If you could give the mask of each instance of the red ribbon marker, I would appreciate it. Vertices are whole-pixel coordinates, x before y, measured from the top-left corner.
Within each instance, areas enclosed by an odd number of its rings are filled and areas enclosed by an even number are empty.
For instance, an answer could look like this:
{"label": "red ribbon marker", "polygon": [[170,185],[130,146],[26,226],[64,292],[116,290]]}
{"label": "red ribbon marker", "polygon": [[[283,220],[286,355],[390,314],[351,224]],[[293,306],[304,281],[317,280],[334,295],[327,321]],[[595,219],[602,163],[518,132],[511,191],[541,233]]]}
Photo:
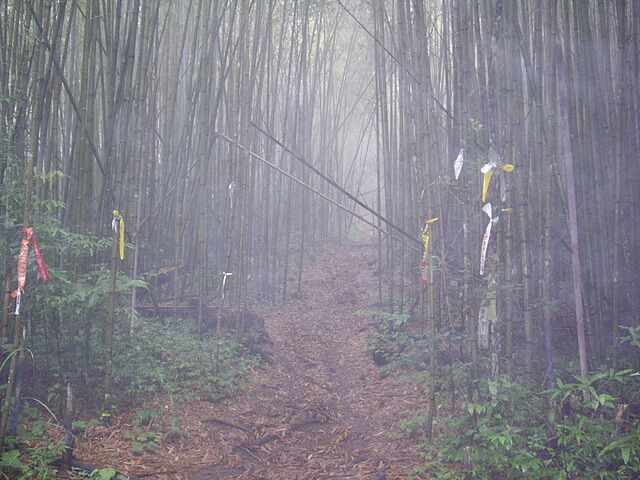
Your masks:
{"label": "red ribbon marker", "polygon": [[23,228],[24,237],[21,242],[21,246],[17,266],[17,289],[11,293],[11,297],[16,298],[16,305],[15,314],[19,315],[21,295],[26,283],[26,277],[28,264],[29,246],[29,242],[33,240],[34,252],[39,275],[43,282],[50,280],[50,276],[42,254],[33,235],[33,228],[29,228]]}
{"label": "red ribbon marker", "polygon": [[10,294],[14,299],[18,296],[24,288],[26,281],[26,277],[28,262],[29,245],[33,232],[33,228],[23,228],[23,232],[25,235],[21,242],[21,246],[17,266],[17,274],[18,288]]}
{"label": "red ribbon marker", "polygon": [[35,260],[36,264],[39,276],[40,276],[41,280],[45,282],[50,280],[50,277],[46,263],[42,254],[38,246],[35,236],[33,236],[32,238]]}

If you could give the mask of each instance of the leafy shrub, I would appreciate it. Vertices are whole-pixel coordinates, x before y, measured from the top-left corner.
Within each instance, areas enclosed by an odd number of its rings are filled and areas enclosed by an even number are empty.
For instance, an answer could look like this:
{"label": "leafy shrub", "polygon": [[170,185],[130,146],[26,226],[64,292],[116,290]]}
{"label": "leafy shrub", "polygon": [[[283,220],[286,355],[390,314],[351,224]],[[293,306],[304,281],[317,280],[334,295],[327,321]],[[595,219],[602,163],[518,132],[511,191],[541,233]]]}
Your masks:
{"label": "leafy shrub", "polygon": [[[502,478],[553,479],[636,479],[640,474],[640,428],[637,423],[627,423],[622,430],[616,416],[618,411],[617,400],[611,393],[620,387],[637,389],[638,376],[630,370],[619,371],[607,370],[591,375],[586,381],[577,378],[570,384],[558,379],[556,388],[537,393],[529,386],[509,381],[505,375],[494,380],[477,380],[477,392],[473,400],[463,402],[461,411],[441,420],[444,435],[440,436],[437,445],[425,443],[424,447],[429,456],[439,455],[449,462],[465,466],[452,470],[438,462],[427,463],[422,469],[438,473],[438,478],[485,479]],[[557,403],[557,408],[550,412],[546,403],[549,397]]]}
{"label": "leafy shrub", "polygon": [[132,393],[164,391],[177,396],[186,395],[192,398],[204,398],[213,400],[234,395],[241,389],[240,376],[251,366],[257,364],[258,358],[245,353],[238,342],[229,337],[214,339],[196,340],[192,325],[185,325],[183,321],[176,321],[170,326],[151,321],[147,321],[140,324],[135,338],[127,339],[123,338],[118,342],[114,356],[114,381]]}
{"label": "leafy shrub", "polygon": [[406,324],[408,320],[408,315],[398,314],[391,314],[384,312],[380,312],[358,311],[357,314],[370,316],[381,319],[375,330],[368,335],[368,342],[367,349],[371,351],[373,358],[377,365],[382,366],[389,365],[389,368],[396,367],[399,360],[399,353],[412,341],[412,335],[406,331]]}
{"label": "leafy shrub", "polygon": [[631,370],[615,371],[609,368],[591,375],[586,381],[576,377],[573,383],[565,383],[558,378],[556,388],[542,392],[550,395],[564,406],[564,413],[555,418],[553,440],[556,444],[556,461],[565,473],[577,476],[589,474],[602,478],[620,479],[625,478],[637,478],[640,473],[640,427],[636,424],[621,425],[617,418],[619,400],[612,395],[614,391],[629,388],[638,390],[638,377]]}
{"label": "leafy shrub", "polygon": [[[37,408],[25,402],[22,412],[29,420],[29,425],[18,425],[18,434],[16,438],[10,438],[6,445],[7,449],[0,455],[0,474],[7,478],[11,477],[20,480],[47,480],[55,477],[55,467],[51,465],[51,459],[60,456],[64,453],[66,447],[61,439],[52,438],[46,429],[52,424],[41,419]],[[17,448],[19,443],[21,448]]]}
{"label": "leafy shrub", "polygon": [[546,443],[542,403],[542,399],[533,394],[528,387],[509,382],[505,375],[493,380],[479,380],[473,400],[462,402],[462,411],[440,420],[444,434],[439,439],[438,449],[434,445],[424,444],[426,451],[436,451],[448,461],[465,465],[465,468],[449,471],[438,463],[428,464],[429,468],[439,472],[443,478],[458,478],[491,479],[501,472],[507,478],[545,478],[549,474],[550,448]]}

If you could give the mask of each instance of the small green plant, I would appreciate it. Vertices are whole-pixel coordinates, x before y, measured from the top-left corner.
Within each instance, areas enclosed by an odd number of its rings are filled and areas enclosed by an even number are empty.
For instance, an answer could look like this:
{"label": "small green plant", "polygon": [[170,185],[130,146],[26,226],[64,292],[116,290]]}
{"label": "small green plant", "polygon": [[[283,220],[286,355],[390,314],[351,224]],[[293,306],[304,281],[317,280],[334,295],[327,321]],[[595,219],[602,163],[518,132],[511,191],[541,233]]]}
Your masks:
{"label": "small green plant", "polygon": [[5,468],[21,470],[25,469],[27,467],[20,461],[20,451],[16,449],[14,449],[3,452],[0,458],[0,467]]}
{"label": "small green plant", "polygon": [[110,480],[117,475],[116,470],[112,467],[105,467],[107,468],[96,469],[91,473],[91,477],[101,480]]}
{"label": "small green plant", "polygon": [[423,412],[409,411],[406,418],[400,422],[400,426],[402,431],[412,436],[420,438],[424,436],[425,428],[427,424],[428,420],[428,416]]}
{"label": "small green plant", "polygon": [[629,333],[629,335],[621,338],[621,342],[625,343],[627,342],[636,347],[640,349],[640,326],[636,327],[627,327],[623,326],[619,328],[626,329]]}
{"label": "small green plant", "polygon": [[151,430],[146,430],[140,427],[135,427],[132,431],[125,434],[125,438],[132,441],[131,448],[132,452],[139,454],[147,450],[151,450],[157,445],[158,439],[158,434]]}
{"label": "small green plant", "polygon": [[0,462],[0,467],[4,470],[18,472],[13,478],[20,480],[48,480],[55,477],[55,468],[50,465],[50,461],[51,455],[60,452],[53,444],[48,446],[40,446],[32,448],[26,453],[22,455],[23,459],[19,458],[21,454],[18,450],[10,450],[3,453]]}
{"label": "small green plant", "polygon": [[[466,465],[465,469],[457,469],[448,476],[444,476],[443,468],[439,461],[428,464],[432,472],[438,474],[438,478],[459,478],[490,479],[499,473],[507,474],[505,478],[547,478],[549,461],[548,452],[549,448],[545,443],[544,422],[539,418],[541,401],[536,395],[532,395],[529,388],[509,381],[504,375],[493,381],[480,380],[476,394],[472,400],[463,402],[462,410],[441,420],[442,428],[448,433],[440,438],[437,450],[446,460]],[[435,446],[425,443],[425,449],[433,453]]]}
{"label": "small green plant", "polygon": [[137,410],[136,410],[135,414],[136,418],[134,420],[134,425],[139,426],[145,426],[149,427],[153,421],[158,415],[158,411],[154,409],[146,408]]}
{"label": "small green plant", "polygon": [[375,330],[368,335],[368,342],[367,349],[372,351],[374,360],[379,365],[384,365],[386,369],[396,367],[399,361],[399,353],[412,341],[412,334],[407,331],[406,326],[409,317],[405,314],[393,314],[385,312],[371,311],[357,311],[357,315],[373,316],[378,322]]}
{"label": "small green plant", "polygon": [[90,429],[97,426],[101,423],[99,419],[95,418],[87,421],[85,420],[77,420],[73,421],[72,426],[72,430],[76,436],[81,436],[85,437]]}
{"label": "small green plant", "polygon": [[119,473],[112,467],[106,467],[104,468],[96,469],[90,472],[76,468],[72,468],[73,473],[78,477],[85,479],[98,480],[126,480],[129,478],[124,475]]}
{"label": "small green plant", "polygon": [[51,465],[51,459],[62,455],[65,451],[65,447],[61,440],[46,439],[41,432],[41,426],[39,425],[29,433],[40,441],[22,452],[15,448],[3,452],[0,458],[0,472],[13,472],[11,478],[16,478],[16,480],[49,480],[55,477],[56,468]]}
{"label": "small green plant", "polygon": [[[38,399],[27,397],[21,409],[21,416],[25,419],[17,427],[17,436],[6,439],[6,445],[7,449],[0,458],[0,473],[8,472],[15,480],[48,480],[55,477],[55,468],[51,463],[52,459],[59,457],[65,452],[66,448],[61,438],[53,438],[47,433],[52,423],[42,419],[38,406],[46,411],[57,424],[57,419],[49,407]],[[16,447],[20,444],[20,450]]]}
{"label": "small green plant", "polygon": [[78,429],[79,430],[84,430],[88,428],[92,428],[99,425],[101,420],[97,419],[92,419],[88,421],[82,420],[77,420],[72,423],[72,429],[74,430]]}
{"label": "small green plant", "polygon": [[417,325],[410,323],[408,314],[393,314],[381,312],[358,311],[358,315],[371,315],[378,320],[375,330],[368,335],[368,343],[366,348],[372,352],[374,362],[382,368],[383,372],[403,367],[410,375],[429,369],[431,356],[436,355],[441,368],[453,362],[453,355],[447,353],[448,346],[460,341],[459,335],[452,331],[445,331],[435,335],[428,331],[424,331]]}
{"label": "small green plant", "polygon": [[125,433],[124,437],[132,442],[131,447],[132,452],[136,454],[140,454],[148,450],[152,450],[157,444],[161,435],[152,429],[152,424],[159,414],[157,410],[152,408],[143,408],[135,411],[133,422],[134,427],[132,431]]}
{"label": "small green plant", "polygon": [[552,438],[557,445],[556,460],[559,467],[568,474],[577,475],[597,475],[601,478],[619,479],[636,478],[640,475],[640,426],[636,423],[624,423],[617,419],[619,399],[613,396],[614,391],[638,390],[638,376],[631,370],[615,371],[611,369],[604,369],[585,379],[575,376],[573,382],[564,382],[559,378],[555,388],[543,392],[558,402],[561,408],[553,424],[554,434]]}

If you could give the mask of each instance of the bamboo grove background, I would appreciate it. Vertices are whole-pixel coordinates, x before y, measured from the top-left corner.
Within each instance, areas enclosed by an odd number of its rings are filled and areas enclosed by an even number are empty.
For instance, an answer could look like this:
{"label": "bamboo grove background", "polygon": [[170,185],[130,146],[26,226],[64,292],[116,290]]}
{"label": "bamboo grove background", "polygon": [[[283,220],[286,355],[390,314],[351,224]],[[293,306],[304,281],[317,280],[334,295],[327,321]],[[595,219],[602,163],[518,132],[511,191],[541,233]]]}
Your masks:
{"label": "bamboo grove background", "polygon": [[[555,355],[580,360],[581,369],[619,359],[619,326],[638,326],[639,241],[638,236],[640,109],[638,103],[640,4],[625,0],[441,0],[354,1],[234,0],[102,0],[12,1],[0,5],[0,114],[1,255],[7,290],[12,290],[21,226],[34,226],[55,280],[43,287],[30,272],[23,315],[33,341],[58,354],[66,340],[87,347],[92,336],[110,339],[114,331],[135,335],[136,288],[116,297],[108,281],[112,210],[118,210],[126,221],[126,257],[116,267],[130,279],[151,281],[161,269],[176,273],[162,297],[176,303],[188,302],[201,330],[204,304],[220,301],[224,272],[231,273],[228,294],[237,305],[284,301],[301,286],[300,271],[310,247],[324,240],[344,237],[359,220],[263,163],[265,159],[389,232],[380,234],[380,301],[388,310],[407,313],[433,331],[466,331],[468,358],[480,356],[475,340],[479,307],[488,297],[498,301],[492,348],[506,370],[546,371]],[[481,239],[488,220],[481,207],[482,168],[493,151],[515,170],[495,173],[487,197],[499,217],[490,240],[486,276],[479,275]],[[428,286],[420,283],[421,233],[427,220],[437,218],[430,226]],[[300,157],[384,216],[386,221],[371,215],[302,163]],[[4,308],[3,336],[21,342],[10,311]],[[105,296],[74,293],[71,286],[81,278]],[[454,180],[453,163],[463,147],[465,162],[460,178]],[[109,293],[109,312],[96,314]],[[553,353],[552,337],[563,341]]]}

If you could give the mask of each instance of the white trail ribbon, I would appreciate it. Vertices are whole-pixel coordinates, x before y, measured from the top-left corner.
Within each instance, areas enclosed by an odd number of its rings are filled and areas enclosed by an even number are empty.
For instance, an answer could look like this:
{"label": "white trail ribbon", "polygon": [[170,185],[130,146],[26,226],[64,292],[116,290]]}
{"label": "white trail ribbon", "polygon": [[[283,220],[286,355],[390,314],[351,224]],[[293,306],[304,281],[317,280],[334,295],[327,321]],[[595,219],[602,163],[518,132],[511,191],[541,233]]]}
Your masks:
{"label": "white trail ribbon", "polygon": [[20,314],[21,295],[22,291],[23,290],[19,290],[15,298],[15,311],[14,313],[16,316]]}
{"label": "white trail ribbon", "polygon": [[227,277],[233,275],[233,273],[229,272],[222,272],[223,277],[221,289],[221,296],[224,301],[225,295],[225,288],[227,280]]}
{"label": "white trail ribbon", "polygon": [[488,349],[489,345],[489,322],[487,316],[487,305],[483,302],[479,310],[478,317],[478,330],[477,335],[478,347],[484,350]]}
{"label": "white trail ribbon", "polygon": [[119,256],[121,260],[124,260],[125,248],[125,225],[123,216],[117,210],[113,210],[112,229],[115,235],[119,235],[118,244]]}
{"label": "white trail ribbon", "polygon": [[488,282],[488,292],[486,297],[483,301],[479,310],[478,317],[478,345],[480,349],[489,349],[491,337],[496,333],[497,315],[497,310],[495,286],[495,280],[490,274]]}
{"label": "white trail ribbon", "polygon": [[497,223],[498,217],[492,218],[492,208],[491,203],[487,203],[482,209],[489,217],[489,221],[486,228],[483,236],[481,249],[480,270],[480,275],[484,275],[485,268],[486,254],[489,241],[493,224]]}
{"label": "white trail ribbon", "polygon": [[457,180],[461,172],[463,166],[464,160],[464,148],[461,148],[457,157],[454,163],[454,167],[455,179]]}

